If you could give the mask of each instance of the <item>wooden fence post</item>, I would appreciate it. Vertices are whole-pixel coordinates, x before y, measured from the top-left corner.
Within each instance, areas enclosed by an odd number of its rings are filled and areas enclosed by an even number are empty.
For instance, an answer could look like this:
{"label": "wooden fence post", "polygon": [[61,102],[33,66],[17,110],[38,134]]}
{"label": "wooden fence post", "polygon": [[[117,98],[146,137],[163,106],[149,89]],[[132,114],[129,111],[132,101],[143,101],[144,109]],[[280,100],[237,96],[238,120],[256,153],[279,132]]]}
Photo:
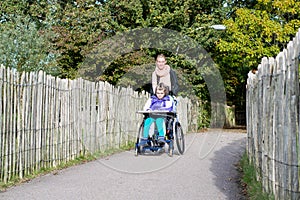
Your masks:
{"label": "wooden fence post", "polygon": [[273,193],[276,199],[300,199],[299,168],[300,159],[299,152],[299,105],[299,73],[300,39],[300,28],[293,41],[289,42],[287,49],[285,49],[277,55],[276,59],[272,58],[263,58],[256,74],[249,72],[247,83],[247,95],[246,99],[247,109],[247,132],[248,136],[247,145],[247,150],[250,161],[253,161],[257,169],[258,174],[257,179],[262,181],[264,192]]}

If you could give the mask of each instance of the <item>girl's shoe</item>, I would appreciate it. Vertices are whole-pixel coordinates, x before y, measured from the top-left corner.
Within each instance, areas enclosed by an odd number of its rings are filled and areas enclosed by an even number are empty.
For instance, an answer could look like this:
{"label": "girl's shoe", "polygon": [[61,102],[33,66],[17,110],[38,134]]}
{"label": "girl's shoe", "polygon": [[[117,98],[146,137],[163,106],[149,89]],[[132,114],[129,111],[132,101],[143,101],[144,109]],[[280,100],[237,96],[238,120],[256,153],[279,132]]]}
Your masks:
{"label": "girl's shoe", "polygon": [[158,136],[158,144],[162,145],[165,144],[166,141],[165,141],[164,137],[160,136],[159,138]]}

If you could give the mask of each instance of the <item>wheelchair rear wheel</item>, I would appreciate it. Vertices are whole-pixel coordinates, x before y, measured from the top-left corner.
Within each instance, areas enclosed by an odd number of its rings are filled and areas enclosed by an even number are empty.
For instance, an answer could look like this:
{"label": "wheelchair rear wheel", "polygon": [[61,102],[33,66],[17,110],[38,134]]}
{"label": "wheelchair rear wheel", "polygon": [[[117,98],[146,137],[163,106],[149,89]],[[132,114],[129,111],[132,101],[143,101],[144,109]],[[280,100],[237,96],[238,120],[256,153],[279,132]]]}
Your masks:
{"label": "wheelchair rear wheel", "polygon": [[180,123],[176,122],[175,127],[175,136],[177,147],[178,150],[180,154],[183,154],[185,149],[185,143],[183,131],[181,126]]}

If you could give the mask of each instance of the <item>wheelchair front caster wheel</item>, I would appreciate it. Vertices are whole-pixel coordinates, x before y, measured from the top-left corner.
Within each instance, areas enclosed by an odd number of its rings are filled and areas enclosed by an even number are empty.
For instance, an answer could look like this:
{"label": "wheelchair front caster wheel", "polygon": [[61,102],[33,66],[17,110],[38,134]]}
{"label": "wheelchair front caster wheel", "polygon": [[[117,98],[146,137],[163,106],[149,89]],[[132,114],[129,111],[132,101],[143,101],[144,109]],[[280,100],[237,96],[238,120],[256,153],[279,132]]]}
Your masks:
{"label": "wheelchair front caster wheel", "polygon": [[137,156],[140,154],[141,154],[142,150],[142,147],[137,145],[136,146],[134,151],[134,155]]}
{"label": "wheelchair front caster wheel", "polygon": [[173,156],[173,149],[169,149],[168,155],[171,157]]}
{"label": "wheelchair front caster wheel", "polygon": [[172,157],[174,152],[174,149],[173,140],[169,143],[168,154],[171,158]]}

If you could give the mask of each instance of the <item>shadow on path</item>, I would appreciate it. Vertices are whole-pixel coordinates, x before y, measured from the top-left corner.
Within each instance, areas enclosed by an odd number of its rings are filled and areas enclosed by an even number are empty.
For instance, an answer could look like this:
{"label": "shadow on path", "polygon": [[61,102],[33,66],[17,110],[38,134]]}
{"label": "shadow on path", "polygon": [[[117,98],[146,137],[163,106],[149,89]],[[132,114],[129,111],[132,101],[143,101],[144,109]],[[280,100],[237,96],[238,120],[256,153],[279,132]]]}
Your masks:
{"label": "shadow on path", "polygon": [[[230,143],[224,145],[218,150],[214,151],[214,154],[212,158],[212,164],[210,170],[215,176],[214,181],[215,185],[220,189],[218,190],[223,191],[227,199],[233,200],[231,199],[238,200],[243,200],[247,199],[242,193],[242,188],[240,182],[241,175],[237,168],[237,165],[245,151],[246,145],[246,138],[237,137],[237,139],[232,141],[232,139]],[[226,133],[220,137],[219,143],[224,143],[227,141],[226,137]]]}

